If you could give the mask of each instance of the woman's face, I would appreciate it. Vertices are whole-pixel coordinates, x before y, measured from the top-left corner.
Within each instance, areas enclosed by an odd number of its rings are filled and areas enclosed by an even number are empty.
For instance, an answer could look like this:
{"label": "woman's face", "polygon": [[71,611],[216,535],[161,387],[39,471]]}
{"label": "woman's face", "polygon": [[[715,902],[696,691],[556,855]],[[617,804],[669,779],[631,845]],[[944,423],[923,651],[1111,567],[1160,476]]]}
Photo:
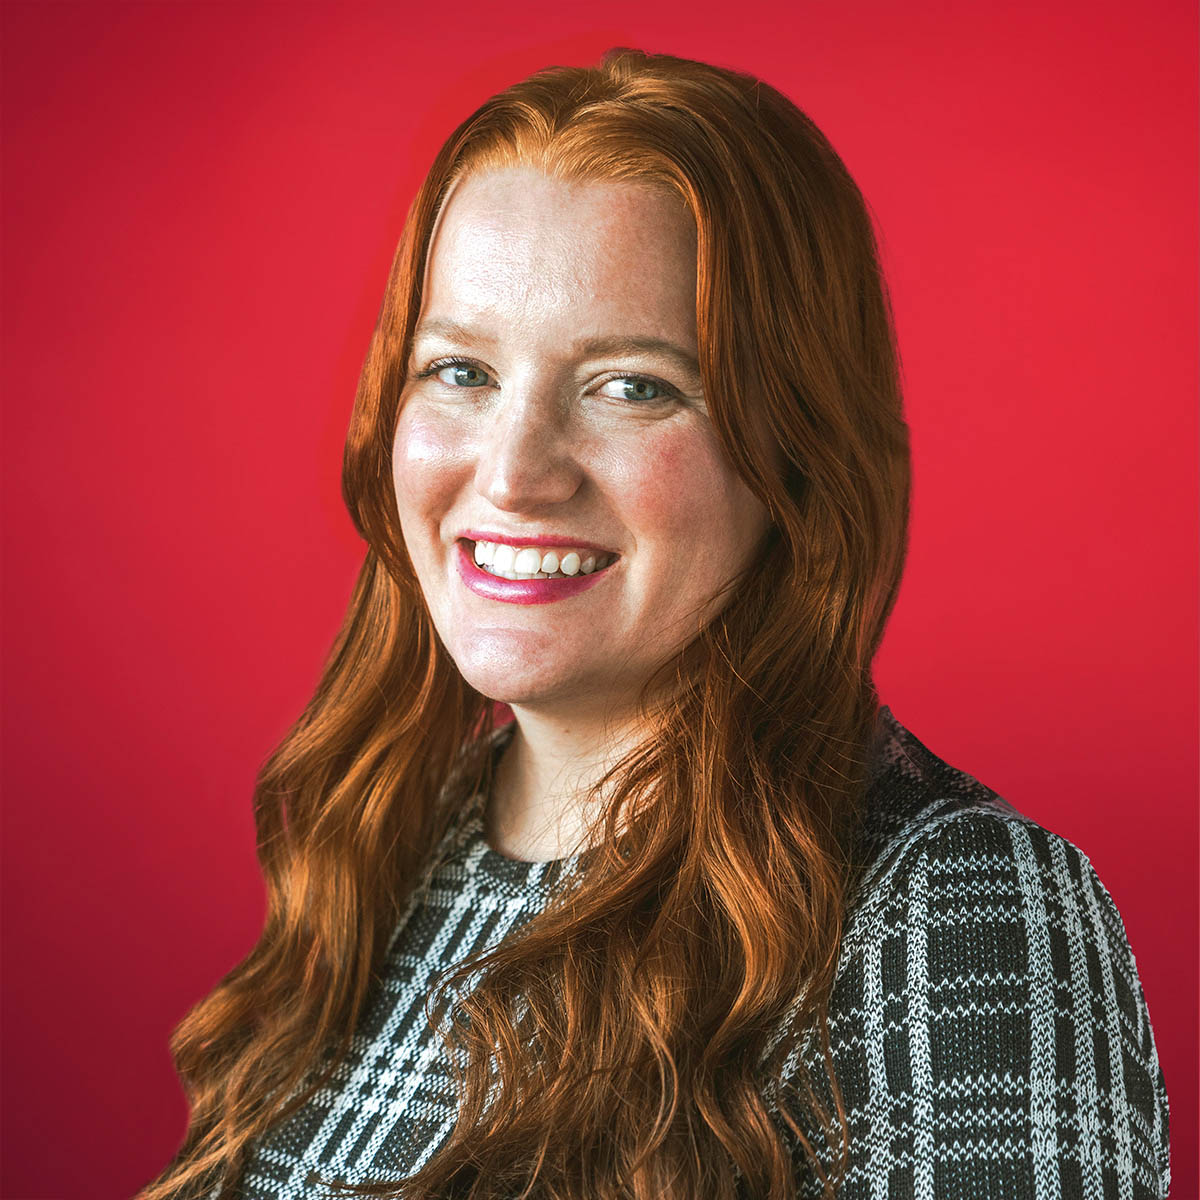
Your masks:
{"label": "woman's face", "polygon": [[694,638],[700,622],[723,605],[716,592],[750,563],[767,524],[766,512],[724,458],[709,420],[697,365],[695,225],[681,198],[646,185],[624,182],[563,183],[533,169],[515,168],[468,176],[454,189],[436,227],[394,443],[393,471],[401,530],[437,631],[465,679],[482,694],[511,704],[579,715],[611,706],[623,714],[653,667]]}

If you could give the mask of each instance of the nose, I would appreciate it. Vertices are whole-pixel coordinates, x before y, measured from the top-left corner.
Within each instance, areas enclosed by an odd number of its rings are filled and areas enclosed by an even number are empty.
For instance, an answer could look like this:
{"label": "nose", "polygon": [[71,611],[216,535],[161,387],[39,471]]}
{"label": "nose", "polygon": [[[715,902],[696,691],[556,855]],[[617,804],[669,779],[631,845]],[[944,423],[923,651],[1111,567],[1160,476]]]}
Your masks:
{"label": "nose", "polygon": [[512,512],[535,511],[563,503],[576,494],[583,477],[583,470],[569,425],[569,419],[554,396],[527,394],[506,399],[483,434],[479,445],[475,475],[475,489],[498,509]]}

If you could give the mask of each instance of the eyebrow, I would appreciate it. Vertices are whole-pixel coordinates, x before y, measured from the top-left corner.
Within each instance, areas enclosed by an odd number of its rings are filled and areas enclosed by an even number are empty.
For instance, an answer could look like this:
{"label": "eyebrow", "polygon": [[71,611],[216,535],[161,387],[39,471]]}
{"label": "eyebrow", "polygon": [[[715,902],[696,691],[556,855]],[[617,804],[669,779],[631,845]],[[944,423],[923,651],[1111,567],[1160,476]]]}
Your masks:
{"label": "eyebrow", "polygon": [[[660,354],[672,359],[698,381],[701,377],[699,363],[696,357],[681,347],[667,340],[637,335],[611,335],[576,340],[572,348],[575,354],[591,357],[628,354]],[[414,332],[414,338],[430,335],[439,335],[448,339],[465,343],[473,342],[494,345],[496,340],[449,319],[431,319],[420,323]]]}

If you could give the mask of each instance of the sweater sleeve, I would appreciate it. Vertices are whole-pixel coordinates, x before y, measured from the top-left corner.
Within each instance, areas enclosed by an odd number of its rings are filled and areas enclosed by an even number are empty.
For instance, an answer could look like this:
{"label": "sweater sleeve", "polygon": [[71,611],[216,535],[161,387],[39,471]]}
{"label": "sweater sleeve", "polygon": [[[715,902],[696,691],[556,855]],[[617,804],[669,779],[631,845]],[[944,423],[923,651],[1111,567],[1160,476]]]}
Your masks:
{"label": "sweater sleeve", "polygon": [[1069,841],[1022,817],[967,811],[945,819],[913,847],[914,867],[902,876],[905,936],[903,960],[881,965],[886,983],[898,988],[908,1032],[881,1047],[893,1080],[906,1079],[911,1094],[912,1196],[943,1200],[1087,1200],[1167,1197],[1169,1181],[1168,1103],[1145,998],[1121,917],[1088,858]]}
{"label": "sweater sleeve", "polygon": [[[1145,998],[1120,914],[1087,857],[1070,842],[1016,813],[971,807],[946,812],[896,848],[858,907],[843,948],[830,1005],[830,1039],[849,1132],[849,1157],[838,1200],[1160,1200],[1169,1194],[1168,1103]],[[822,1195],[813,1170],[781,1123],[796,1164],[799,1196]],[[833,1159],[824,1135],[789,1098],[786,1102],[828,1165]],[[801,1055],[813,1070],[820,1063],[811,1047],[793,1046],[785,1080]]]}

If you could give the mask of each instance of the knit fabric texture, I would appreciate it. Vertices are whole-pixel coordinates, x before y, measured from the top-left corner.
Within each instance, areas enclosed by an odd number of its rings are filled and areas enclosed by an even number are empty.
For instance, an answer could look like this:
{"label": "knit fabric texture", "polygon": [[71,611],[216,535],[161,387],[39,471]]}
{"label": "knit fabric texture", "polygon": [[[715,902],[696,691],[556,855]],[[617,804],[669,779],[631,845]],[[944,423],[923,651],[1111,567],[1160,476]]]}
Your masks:
{"label": "knit fabric texture", "polygon": [[[863,843],[869,865],[850,902],[830,1008],[829,1033],[850,1134],[850,1166],[839,1196],[852,1200],[1129,1200],[1167,1197],[1169,1182],[1168,1102],[1145,999],[1121,917],[1087,857],[1069,841],[1039,826],[977,780],[935,756],[883,706],[874,754]],[[474,796],[444,843],[393,936],[380,986],[335,1076],[308,1104],[253,1145],[239,1181],[242,1200],[312,1200],[332,1194],[320,1181],[399,1180],[419,1169],[448,1137],[456,1116],[452,1078],[440,1037],[426,1019],[425,1003],[437,971],[497,944],[541,910],[557,877],[578,867],[580,855],[551,862],[516,862],[492,850],[484,833],[484,797]],[[779,1123],[794,1156],[799,1196],[818,1196],[821,1190],[789,1131]],[[787,1070],[806,1060],[820,1084],[820,1060],[807,1042],[790,1047]],[[828,1154],[818,1129],[805,1129],[821,1153]],[[763,1092],[777,1114],[778,1096],[768,1086]]]}

